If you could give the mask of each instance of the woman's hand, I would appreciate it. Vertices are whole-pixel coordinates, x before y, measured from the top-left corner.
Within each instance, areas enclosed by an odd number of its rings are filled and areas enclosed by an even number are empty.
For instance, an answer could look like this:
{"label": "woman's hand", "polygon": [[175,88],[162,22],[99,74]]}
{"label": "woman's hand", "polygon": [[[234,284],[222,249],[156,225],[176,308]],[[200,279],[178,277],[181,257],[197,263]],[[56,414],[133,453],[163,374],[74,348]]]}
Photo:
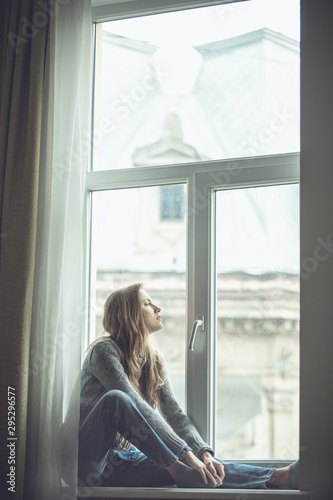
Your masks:
{"label": "woman's hand", "polygon": [[[199,472],[205,484],[208,484],[208,481],[211,481],[215,486],[220,486],[224,477],[223,465],[218,462],[213,458],[209,452],[202,453],[202,461],[195,456],[190,450],[183,455],[188,465]],[[206,458],[206,453],[210,456]]]}
{"label": "woman's hand", "polygon": [[214,477],[218,483],[217,486],[221,485],[225,476],[224,470],[224,466],[211,455],[208,451],[204,451],[201,456],[202,461],[203,461],[207,468]]}

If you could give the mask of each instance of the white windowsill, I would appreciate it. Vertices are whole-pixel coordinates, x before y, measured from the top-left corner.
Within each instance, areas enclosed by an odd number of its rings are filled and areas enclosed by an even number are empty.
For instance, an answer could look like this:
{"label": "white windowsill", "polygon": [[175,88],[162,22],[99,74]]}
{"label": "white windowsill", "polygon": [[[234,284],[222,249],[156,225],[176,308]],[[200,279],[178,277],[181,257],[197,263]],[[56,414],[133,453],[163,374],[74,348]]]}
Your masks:
{"label": "white windowsill", "polygon": [[220,490],[194,489],[188,488],[184,489],[172,488],[133,488],[117,487],[113,488],[109,487],[86,487],[84,488],[78,488],[77,495],[78,498],[114,498],[155,499],[171,499],[206,500],[210,498],[217,500],[239,500],[240,496],[249,500],[291,500],[296,499],[311,500],[311,493],[306,491],[285,490],[247,489],[226,489]]}

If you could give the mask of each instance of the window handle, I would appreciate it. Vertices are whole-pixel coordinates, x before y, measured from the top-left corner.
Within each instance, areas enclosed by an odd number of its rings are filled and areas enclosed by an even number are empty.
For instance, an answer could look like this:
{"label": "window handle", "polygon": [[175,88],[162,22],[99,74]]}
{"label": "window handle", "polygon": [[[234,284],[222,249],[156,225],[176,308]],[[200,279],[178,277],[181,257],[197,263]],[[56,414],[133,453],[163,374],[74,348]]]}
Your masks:
{"label": "window handle", "polygon": [[198,316],[196,320],[193,323],[190,338],[189,345],[188,347],[190,351],[194,351],[194,345],[196,334],[198,329],[200,329],[200,331],[204,331],[205,326],[204,323],[204,316],[202,315],[200,316]]}

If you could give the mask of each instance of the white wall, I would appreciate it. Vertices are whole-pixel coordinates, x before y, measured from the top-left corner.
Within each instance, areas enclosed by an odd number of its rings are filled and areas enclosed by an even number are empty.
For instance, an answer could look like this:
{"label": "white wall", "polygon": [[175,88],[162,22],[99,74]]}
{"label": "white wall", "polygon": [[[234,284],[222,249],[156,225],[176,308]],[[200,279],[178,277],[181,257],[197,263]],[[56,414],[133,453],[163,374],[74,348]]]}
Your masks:
{"label": "white wall", "polygon": [[333,312],[333,248],[325,248],[324,242],[333,238],[333,52],[333,4],[328,0],[302,0],[301,65],[301,110],[301,258],[303,277],[301,281],[301,451],[301,488],[313,490],[313,500],[328,500],[333,498]]}

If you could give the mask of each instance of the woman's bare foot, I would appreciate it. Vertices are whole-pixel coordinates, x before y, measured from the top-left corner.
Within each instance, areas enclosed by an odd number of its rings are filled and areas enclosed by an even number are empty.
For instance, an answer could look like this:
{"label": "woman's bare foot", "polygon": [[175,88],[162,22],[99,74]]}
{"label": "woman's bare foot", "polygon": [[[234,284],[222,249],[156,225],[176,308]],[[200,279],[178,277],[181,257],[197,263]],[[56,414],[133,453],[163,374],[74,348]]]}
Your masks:
{"label": "woman's bare foot", "polygon": [[285,467],[276,469],[270,479],[266,484],[269,486],[282,487],[286,487],[297,490],[299,489],[299,460],[298,460]]}
{"label": "woman's bare foot", "polygon": [[168,467],[167,468],[168,471],[172,476],[178,472],[184,465],[182,462],[178,461],[176,461]]}
{"label": "woman's bare foot", "polygon": [[198,471],[186,465],[181,462],[177,461],[167,468],[168,471],[172,476],[176,484],[180,488],[216,488],[216,483],[215,485],[210,481],[204,482],[203,479]]}
{"label": "woman's bare foot", "polygon": [[267,482],[267,486],[271,486],[278,487],[278,486],[283,487],[287,487],[288,485],[289,470],[289,466],[284,467],[276,469],[271,477]]}

